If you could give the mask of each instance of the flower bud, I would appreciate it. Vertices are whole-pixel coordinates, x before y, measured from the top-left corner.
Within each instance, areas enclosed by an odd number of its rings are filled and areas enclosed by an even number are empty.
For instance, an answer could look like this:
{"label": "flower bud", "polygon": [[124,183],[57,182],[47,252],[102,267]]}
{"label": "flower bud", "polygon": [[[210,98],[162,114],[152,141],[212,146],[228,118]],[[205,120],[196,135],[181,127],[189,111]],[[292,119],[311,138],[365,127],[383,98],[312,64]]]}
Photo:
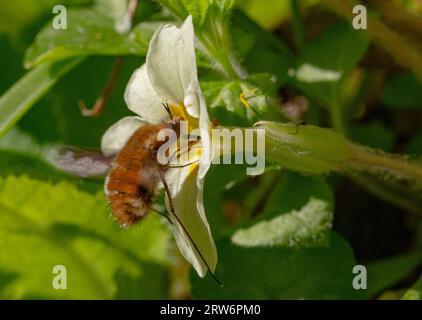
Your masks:
{"label": "flower bud", "polygon": [[335,171],[341,171],[349,155],[346,139],[342,135],[331,130],[313,126],[305,125],[298,125],[290,123],[286,124],[265,121],[261,121],[255,124],[255,128],[261,128],[265,129],[265,140],[266,160],[272,163],[281,165],[283,168],[308,174],[323,174]]}

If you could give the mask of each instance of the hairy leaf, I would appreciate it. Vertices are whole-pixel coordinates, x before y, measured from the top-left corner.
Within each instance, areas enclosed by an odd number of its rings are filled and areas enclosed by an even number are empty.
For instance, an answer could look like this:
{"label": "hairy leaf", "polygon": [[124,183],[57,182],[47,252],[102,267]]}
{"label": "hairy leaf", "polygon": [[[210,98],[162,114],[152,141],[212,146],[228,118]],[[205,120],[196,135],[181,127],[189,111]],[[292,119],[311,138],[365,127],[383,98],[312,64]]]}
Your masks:
{"label": "hairy leaf", "polygon": [[209,276],[204,280],[191,277],[193,297],[199,299],[331,299],[345,299],[362,298],[365,294],[352,288],[352,269],[355,263],[351,248],[343,238],[333,232],[331,236],[330,246],[323,248],[290,249],[278,248],[244,248],[233,244],[227,240],[221,240],[217,242],[219,253],[219,263],[215,274],[224,284],[224,288],[219,287]]}
{"label": "hairy leaf", "polygon": [[[80,190],[68,181],[52,184],[22,176],[0,179],[0,277],[9,277],[7,283],[0,288],[0,296],[4,298],[46,298],[65,299],[112,298],[118,293],[119,279],[126,281],[128,277],[146,285],[142,290],[147,290],[149,281],[147,271],[154,269],[158,272],[166,265],[166,254],[169,235],[161,226],[157,216],[150,216],[142,224],[127,231],[119,229],[107,213],[104,196],[100,193],[93,195]],[[52,286],[53,277],[52,268],[56,265],[64,265],[67,270],[67,290],[55,290]],[[143,291],[144,296],[148,296],[148,291]],[[151,297],[157,297],[155,292]],[[164,297],[162,292],[159,297]]]}
{"label": "hairy leaf", "polygon": [[239,229],[232,237],[232,241],[239,246],[248,247],[263,247],[267,246],[272,247],[302,247],[324,245],[327,241],[327,236],[332,224],[333,214],[329,209],[329,205],[324,201],[313,198],[311,198],[309,202],[302,208],[298,211],[295,210],[291,212],[283,214],[270,220],[260,222],[246,229]]}

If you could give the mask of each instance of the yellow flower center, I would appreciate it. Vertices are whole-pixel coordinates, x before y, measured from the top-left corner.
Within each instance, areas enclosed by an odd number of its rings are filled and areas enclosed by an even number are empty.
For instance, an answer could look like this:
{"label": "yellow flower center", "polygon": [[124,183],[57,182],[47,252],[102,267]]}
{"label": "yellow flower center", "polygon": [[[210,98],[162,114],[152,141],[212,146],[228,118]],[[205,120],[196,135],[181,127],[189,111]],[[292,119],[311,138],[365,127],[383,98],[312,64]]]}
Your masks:
{"label": "yellow flower center", "polygon": [[188,123],[188,131],[190,132],[195,129],[199,127],[199,119],[191,116],[188,113],[185,106],[182,104],[169,104],[170,111],[173,116],[178,116],[187,121]]}

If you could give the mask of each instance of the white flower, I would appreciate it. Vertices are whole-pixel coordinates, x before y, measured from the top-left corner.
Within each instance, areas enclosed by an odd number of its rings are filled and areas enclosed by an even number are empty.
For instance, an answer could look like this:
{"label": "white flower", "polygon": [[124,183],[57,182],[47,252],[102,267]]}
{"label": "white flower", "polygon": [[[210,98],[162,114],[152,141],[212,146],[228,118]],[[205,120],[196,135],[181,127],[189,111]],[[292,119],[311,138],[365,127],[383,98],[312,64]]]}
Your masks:
{"label": "white flower", "polygon": [[162,103],[166,103],[170,106],[173,116],[179,116],[189,121],[189,131],[200,129],[201,140],[196,147],[198,162],[187,167],[167,169],[166,178],[174,204],[176,213],[195,244],[194,245],[170,209],[167,201],[167,208],[173,227],[173,232],[178,246],[183,256],[190,262],[201,277],[205,276],[208,266],[213,273],[217,262],[217,254],[215,244],[205,214],[203,200],[204,177],[211,164],[210,139],[210,124],[206,104],[198,83],[194,43],[194,29],[190,15],[180,28],[170,25],[163,25],[155,33],[150,42],[145,64],[135,71],[127,86],[125,94],[125,101],[130,109],[140,117],[127,117],[122,119],[110,128],[104,135],[102,141],[102,150],[105,155],[115,154],[120,150],[135,131],[146,122],[155,124],[170,120]]}

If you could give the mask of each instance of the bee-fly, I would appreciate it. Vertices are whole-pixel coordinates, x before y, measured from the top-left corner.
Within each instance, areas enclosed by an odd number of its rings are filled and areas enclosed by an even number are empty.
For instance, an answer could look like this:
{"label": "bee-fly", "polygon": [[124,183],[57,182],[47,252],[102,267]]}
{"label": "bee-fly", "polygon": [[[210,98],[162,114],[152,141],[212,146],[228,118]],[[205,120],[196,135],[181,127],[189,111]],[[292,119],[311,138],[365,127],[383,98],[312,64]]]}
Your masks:
{"label": "bee-fly", "polygon": [[[213,274],[201,252],[178,216],[175,210],[169,188],[165,179],[165,174],[168,168],[175,168],[184,166],[163,165],[158,160],[157,154],[161,146],[166,142],[158,139],[159,132],[164,129],[174,130],[178,138],[180,134],[180,123],[183,119],[179,117],[173,117],[168,106],[164,105],[172,120],[158,124],[146,124],[135,131],[114,159],[106,158],[100,160],[97,154],[94,158],[94,153],[80,152],[73,150],[68,150],[63,154],[53,156],[50,160],[57,167],[72,174],[84,177],[93,175],[98,176],[99,171],[94,168],[101,164],[103,173],[108,171],[105,184],[105,193],[113,216],[122,227],[127,228],[143,219],[152,208],[160,182],[163,186],[173,215],[184,231],[207,268],[211,276],[218,284],[223,285]],[[105,165],[108,170],[104,170]],[[167,216],[167,220],[171,222]]]}
{"label": "bee-fly", "polygon": [[163,180],[164,174],[167,168],[158,162],[157,157],[158,149],[166,142],[157,140],[158,133],[164,129],[171,129],[178,133],[180,128],[180,118],[176,117],[170,121],[154,125],[150,124],[140,127],[131,137],[123,148],[117,155],[106,178],[105,190],[108,201],[114,216],[119,223],[124,227],[128,227],[146,216],[151,207],[159,183]]}

